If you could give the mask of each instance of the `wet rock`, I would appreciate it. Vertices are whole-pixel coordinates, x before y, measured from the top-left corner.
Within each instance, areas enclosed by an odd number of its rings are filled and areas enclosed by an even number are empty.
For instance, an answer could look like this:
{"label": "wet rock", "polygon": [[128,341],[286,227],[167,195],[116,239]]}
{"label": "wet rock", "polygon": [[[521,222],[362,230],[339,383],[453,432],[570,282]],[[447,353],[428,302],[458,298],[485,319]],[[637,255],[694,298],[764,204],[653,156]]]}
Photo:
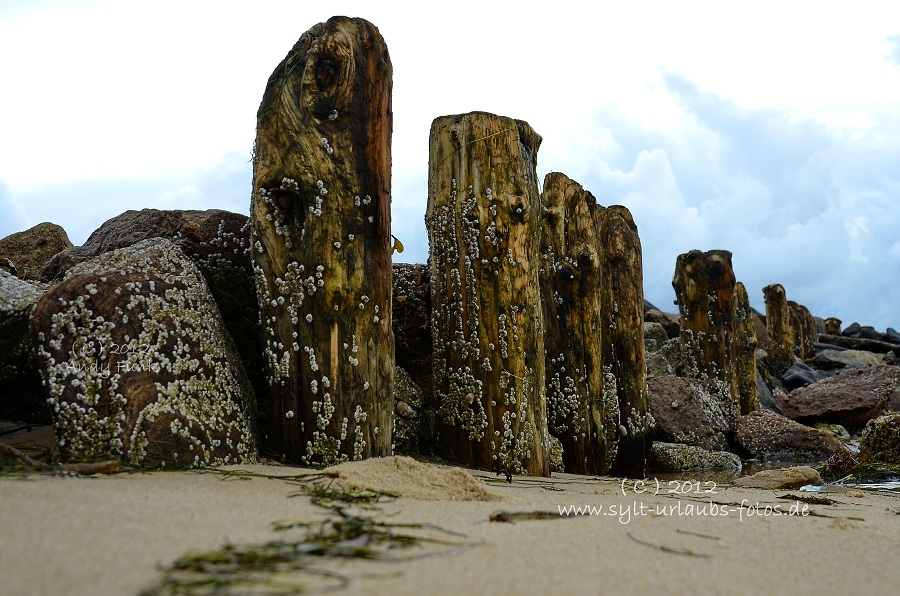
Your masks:
{"label": "wet rock", "polygon": [[734,482],[737,486],[753,488],[794,490],[806,485],[820,485],[822,480],[818,472],[810,467],[792,467],[786,468],[760,471],[750,476],[739,478]]}
{"label": "wet rock", "polygon": [[695,446],[670,443],[654,442],[652,446],[649,459],[651,468],[658,471],[673,472],[708,470],[715,469],[741,471],[741,459],[736,454],[725,451],[711,451]]}
{"label": "wet rock", "polygon": [[802,363],[795,363],[785,371],[781,378],[783,385],[786,389],[791,390],[813,384],[821,380],[825,377],[807,365]]}
{"label": "wet rock", "polygon": [[21,280],[0,268],[0,419],[14,420],[35,423],[49,423],[49,414],[43,394],[37,362],[34,357],[33,346],[28,331],[31,314],[46,289],[42,284]]}
{"label": "wet rock", "polygon": [[821,369],[834,369],[848,367],[863,367],[876,366],[885,364],[884,355],[866,351],[847,349],[836,350],[832,349],[824,349],[816,353],[814,360],[815,365]]}
{"label": "wet rock", "polygon": [[863,432],[860,447],[860,452],[864,457],[886,463],[895,464],[900,464],[900,414],[895,413],[876,418],[868,422]]}
{"label": "wet rock", "polygon": [[775,410],[775,400],[772,391],[766,383],[763,375],[760,371],[758,366],[756,380],[760,403],[760,407],[767,410]]}
{"label": "wet rock", "polygon": [[255,461],[256,453],[255,400],[241,363],[204,279],[192,261],[174,244],[158,237],[103,255],[73,267],[66,279],[49,290],[37,304],[31,327],[62,454],[84,460],[118,458],[136,465],[178,467]]}
{"label": "wet rock", "polygon": [[680,316],[677,314],[663,312],[654,308],[647,310],[645,308],[644,317],[644,321],[648,323],[659,323],[664,329],[668,339],[680,338]]}
{"label": "wet rock", "polygon": [[845,370],[834,376],[809,386],[796,389],[786,396],[776,397],[776,404],[780,412],[787,417],[805,424],[814,424],[820,422],[838,423],[848,427],[863,427],[867,421],[880,415],[885,408],[892,394],[896,393],[900,387],[900,368],[886,365],[867,368]]}
{"label": "wet rock", "polygon": [[48,222],[44,222],[22,232],[14,233],[0,240],[0,268],[12,274],[21,279],[34,280],[38,278],[38,273],[53,256],[72,245],[65,231],[61,226]]}
{"label": "wet rock", "polygon": [[846,453],[845,447],[834,437],[829,434],[798,423],[773,412],[759,410],[739,418],[735,423],[735,442],[753,457],[765,461],[824,461],[836,454]]}
{"label": "wet rock", "polygon": [[655,439],[664,442],[678,443],[701,447],[710,451],[720,451],[728,448],[727,436],[730,429],[725,415],[722,410],[719,397],[715,395],[716,387],[714,383],[704,382],[672,376],[663,376],[648,380],[648,390],[651,413],[657,423]]}
{"label": "wet rock", "polygon": [[139,211],[129,210],[107,221],[94,231],[82,246],[68,248],[55,256],[40,272],[40,279],[47,281],[60,281],[68,268],[104,253],[130,246],[147,239],[159,237],[168,239],[176,245],[196,264],[206,281],[219,309],[228,331],[234,339],[255,392],[261,395],[265,380],[258,304],[251,260],[249,236],[249,219],[246,215],[220,210],[166,210],[144,209]]}

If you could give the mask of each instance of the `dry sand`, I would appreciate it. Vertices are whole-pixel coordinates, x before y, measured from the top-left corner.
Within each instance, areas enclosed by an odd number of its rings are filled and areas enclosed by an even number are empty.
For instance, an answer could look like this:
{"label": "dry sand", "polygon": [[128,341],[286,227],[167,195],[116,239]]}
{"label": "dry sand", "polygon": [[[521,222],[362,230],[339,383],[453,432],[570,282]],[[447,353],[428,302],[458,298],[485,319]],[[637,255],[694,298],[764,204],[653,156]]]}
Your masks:
{"label": "dry sand", "polygon": [[[316,565],[348,578],[347,592],[363,594],[592,594],[784,594],[893,593],[900,582],[900,496],[831,486],[826,494],[834,505],[808,505],[808,515],[786,515],[798,502],[777,497],[800,492],[686,483],[641,484],[561,474],[549,479],[515,477],[511,483],[487,473],[466,471],[398,457],[337,466],[318,482],[391,491],[405,495],[368,512],[390,522],[431,523],[464,535],[427,534],[466,546],[423,545],[411,547],[406,554],[427,555],[400,562],[335,558]],[[158,472],[89,477],[32,476],[27,479],[0,478],[0,594],[137,594],[162,579],[161,568],[187,552],[280,539],[271,522],[286,519],[321,520],[329,513],[305,496],[294,496],[299,485],[284,479],[257,477],[241,479],[206,472]],[[569,505],[602,507],[602,515],[524,519],[509,523],[488,521],[495,512],[555,512]],[[287,477],[313,470],[261,465],[223,468]]]}

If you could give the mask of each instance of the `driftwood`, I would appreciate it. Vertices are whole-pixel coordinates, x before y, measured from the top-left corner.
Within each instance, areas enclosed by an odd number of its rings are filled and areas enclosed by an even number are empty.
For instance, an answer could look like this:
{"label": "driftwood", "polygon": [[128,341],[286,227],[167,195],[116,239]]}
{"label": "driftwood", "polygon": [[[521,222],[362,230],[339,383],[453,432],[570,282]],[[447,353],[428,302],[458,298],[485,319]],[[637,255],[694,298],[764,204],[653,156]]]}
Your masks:
{"label": "driftwood", "polygon": [[736,345],[735,355],[736,361],[736,372],[738,381],[740,414],[745,415],[760,408],[759,394],[756,381],[757,377],[756,352],[758,343],[755,331],[754,316],[750,306],[749,299],[745,286],[740,282],[736,282],[734,290],[734,318]]}
{"label": "driftwood", "polygon": [[581,474],[608,474],[616,452],[619,412],[616,390],[604,393],[603,354],[602,336],[604,329],[599,290],[601,283],[600,217],[605,208],[598,205],[593,195],[562,173],[550,173],[545,177],[542,194],[543,214],[543,229],[541,253],[541,285],[545,326],[544,343],[546,354],[547,411],[549,431],[561,442],[565,472]]}
{"label": "driftwood", "polygon": [[269,389],[267,400],[269,445],[291,462],[324,463],[391,454],[392,395],[394,355],[391,315],[390,156],[392,68],[385,43],[374,25],[361,19],[335,17],[306,31],[270,77],[258,112],[251,209],[253,251],[258,295],[261,307]]}
{"label": "driftwood", "polygon": [[766,363],[769,372],[776,377],[781,377],[794,362],[794,336],[790,310],[787,303],[785,289],[779,284],[771,284],[763,288],[766,307],[766,321],[768,342]]}
{"label": "driftwood", "polygon": [[721,404],[726,415],[732,420],[737,416],[740,391],[736,361],[735,320],[734,291],[736,282],[732,266],[731,253],[725,250],[715,250],[704,252],[693,250],[678,256],[673,282],[681,318],[681,344],[685,367],[685,376],[700,379],[712,379],[719,383],[723,394],[732,396],[730,402]]}
{"label": "driftwood", "polygon": [[643,337],[643,292],[642,253],[637,228],[628,209],[618,204],[605,209],[600,218],[601,276],[599,291],[602,315],[605,326],[601,331],[602,343],[602,360],[605,376],[604,393],[610,393],[605,403],[610,404],[613,389],[618,402],[620,418],[618,444],[612,471],[615,475],[642,478],[652,439],[653,419],[650,414],[646,378],[646,365]]}
{"label": "driftwood", "polygon": [[534,160],[542,138],[525,122],[479,112],[438,118],[433,122],[430,135],[428,199],[426,223],[429,236],[432,292],[433,396],[438,417],[438,435],[446,456],[455,462],[483,469],[549,476],[549,441],[546,419],[543,319],[540,298],[538,257],[541,215]]}

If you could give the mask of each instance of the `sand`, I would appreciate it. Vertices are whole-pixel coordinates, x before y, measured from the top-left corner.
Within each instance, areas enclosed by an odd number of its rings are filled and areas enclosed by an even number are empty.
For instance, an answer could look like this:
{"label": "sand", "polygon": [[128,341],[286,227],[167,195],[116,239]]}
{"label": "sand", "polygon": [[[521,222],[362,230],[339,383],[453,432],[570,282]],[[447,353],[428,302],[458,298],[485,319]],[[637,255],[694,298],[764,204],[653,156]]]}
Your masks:
{"label": "sand", "polygon": [[[891,593],[900,581],[900,495],[835,487],[814,496],[833,499],[833,505],[809,505],[802,515],[803,503],[777,497],[804,493],[687,482],[636,484],[615,479],[556,474],[550,479],[515,477],[512,483],[491,474],[418,462],[404,458],[388,458],[334,467],[315,482],[392,491],[404,495],[365,512],[393,523],[430,523],[459,534],[428,533],[456,544],[412,546],[409,552],[419,557],[399,562],[345,558],[322,561],[318,567],[340,574],[348,582],[346,591],[361,594],[559,593],[656,594],[784,594]],[[298,484],[289,478],[316,470],[263,465],[226,467],[273,477],[234,478],[215,473],[181,472],[127,473],[86,477],[31,476],[27,479],[0,478],[0,594],[138,594],[163,578],[162,568],[186,553],[230,544],[257,543],[281,538],[271,524],[278,519],[323,520],[330,513],[303,495],[297,496]],[[489,521],[496,512],[555,512],[572,505],[602,508],[602,515],[530,515],[509,524]]]}

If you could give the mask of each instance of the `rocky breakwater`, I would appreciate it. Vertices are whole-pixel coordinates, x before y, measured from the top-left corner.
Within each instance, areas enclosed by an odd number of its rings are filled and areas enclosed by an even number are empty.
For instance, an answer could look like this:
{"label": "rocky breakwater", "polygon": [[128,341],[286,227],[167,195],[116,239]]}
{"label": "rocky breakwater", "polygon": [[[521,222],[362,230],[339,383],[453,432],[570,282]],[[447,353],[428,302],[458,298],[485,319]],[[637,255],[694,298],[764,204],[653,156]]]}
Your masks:
{"label": "rocky breakwater", "polygon": [[203,275],[175,244],[158,237],[101,255],[72,267],[61,282],[49,289],[34,307],[31,330],[62,455],[83,460],[118,458],[135,465],[177,467],[254,461],[256,457],[255,399],[232,340],[226,330]]}

